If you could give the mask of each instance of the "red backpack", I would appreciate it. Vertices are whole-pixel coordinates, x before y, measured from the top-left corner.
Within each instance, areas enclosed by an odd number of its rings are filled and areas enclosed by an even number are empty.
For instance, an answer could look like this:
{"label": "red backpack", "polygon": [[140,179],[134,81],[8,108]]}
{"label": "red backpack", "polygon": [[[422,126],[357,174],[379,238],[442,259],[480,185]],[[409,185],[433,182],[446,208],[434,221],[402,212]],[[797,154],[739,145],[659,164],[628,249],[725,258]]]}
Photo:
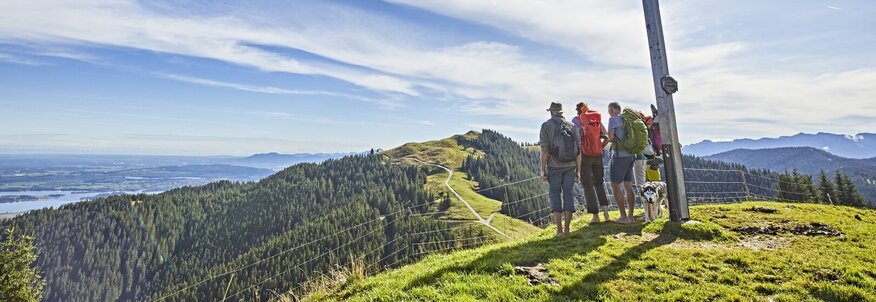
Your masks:
{"label": "red backpack", "polygon": [[579,120],[583,129],[581,145],[582,154],[585,156],[594,157],[601,157],[603,154],[603,150],[604,146],[601,137],[603,133],[601,123],[601,116],[596,110],[587,110],[579,115]]}

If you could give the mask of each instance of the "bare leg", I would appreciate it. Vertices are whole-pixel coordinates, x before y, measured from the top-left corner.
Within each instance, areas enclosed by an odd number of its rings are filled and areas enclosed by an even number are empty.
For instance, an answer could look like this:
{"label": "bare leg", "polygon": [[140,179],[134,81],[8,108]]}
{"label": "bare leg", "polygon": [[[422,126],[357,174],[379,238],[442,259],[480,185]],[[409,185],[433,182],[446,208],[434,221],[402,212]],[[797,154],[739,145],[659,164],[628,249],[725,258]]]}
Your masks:
{"label": "bare leg", "polygon": [[609,221],[609,207],[607,206],[603,206],[602,209],[603,209],[603,213],[605,221]]}
{"label": "bare leg", "polygon": [[592,218],[590,222],[592,224],[601,222],[600,221],[600,217],[599,219],[598,213],[593,213],[592,216]]}
{"label": "bare leg", "polygon": [[624,184],[628,206],[629,206],[628,211],[628,223],[635,223],[634,219],[635,199],[635,195],[633,190],[632,183],[627,180]]}
{"label": "bare leg", "polygon": [[653,216],[652,205],[650,204],[643,198],[643,205],[645,213],[645,222],[649,222],[653,220]]}
{"label": "bare leg", "polygon": [[614,198],[618,206],[620,213],[620,218],[615,221],[622,223],[626,223],[627,219],[625,208],[625,204],[623,195],[620,188],[620,183],[611,182],[611,187]]}
{"label": "bare leg", "polygon": [[554,220],[556,227],[556,233],[557,235],[561,235],[563,234],[562,217],[562,212],[554,212],[553,215]]}
{"label": "bare leg", "polygon": [[573,215],[573,212],[569,211],[565,211],[565,223],[564,234],[567,235],[570,233],[570,226]]}

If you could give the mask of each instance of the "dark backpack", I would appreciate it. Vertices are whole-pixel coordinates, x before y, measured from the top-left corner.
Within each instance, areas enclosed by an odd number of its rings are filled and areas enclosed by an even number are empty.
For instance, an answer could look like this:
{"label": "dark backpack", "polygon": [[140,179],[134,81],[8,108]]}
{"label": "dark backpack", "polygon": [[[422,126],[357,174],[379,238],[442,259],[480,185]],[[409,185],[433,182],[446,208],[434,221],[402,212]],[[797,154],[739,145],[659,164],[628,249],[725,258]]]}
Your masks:
{"label": "dark backpack", "polygon": [[576,126],[564,120],[551,119],[555,125],[555,132],[551,148],[551,155],[559,162],[568,162],[575,161],[580,153],[580,147],[578,139],[579,132],[577,132]]}

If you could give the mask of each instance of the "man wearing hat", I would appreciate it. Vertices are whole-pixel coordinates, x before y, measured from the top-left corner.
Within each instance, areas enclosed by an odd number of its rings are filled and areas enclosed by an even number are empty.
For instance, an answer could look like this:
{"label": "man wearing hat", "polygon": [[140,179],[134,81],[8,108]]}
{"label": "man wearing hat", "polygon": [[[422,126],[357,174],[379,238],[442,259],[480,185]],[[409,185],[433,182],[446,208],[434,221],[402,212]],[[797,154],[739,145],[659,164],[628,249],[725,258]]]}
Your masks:
{"label": "man wearing hat", "polygon": [[581,136],[578,128],[564,118],[562,104],[557,102],[552,102],[547,110],[552,117],[543,123],[540,130],[541,159],[540,163],[541,177],[549,183],[549,198],[557,231],[557,237],[569,234],[572,217],[575,207],[575,196],[573,191],[574,185],[578,178],[578,174],[581,163],[581,155],[580,150]]}

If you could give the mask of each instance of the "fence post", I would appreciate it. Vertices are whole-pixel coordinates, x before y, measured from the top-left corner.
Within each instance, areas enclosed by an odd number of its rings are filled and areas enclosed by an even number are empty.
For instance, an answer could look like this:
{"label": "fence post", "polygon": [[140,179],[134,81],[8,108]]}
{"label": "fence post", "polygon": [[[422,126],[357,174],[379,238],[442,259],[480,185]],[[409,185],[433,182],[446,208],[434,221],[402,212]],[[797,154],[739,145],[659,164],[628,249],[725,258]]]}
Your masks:
{"label": "fence post", "polygon": [[747,201],[751,201],[751,195],[749,187],[747,181],[746,175],[744,170],[739,170],[741,174],[742,180],[744,187],[745,192]]}
{"label": "fence post", "polygon": [[233,281],[236,273],[232,273],[226,288],[224,292],[222,301],[225,301],[227,297],[228,292]]}

